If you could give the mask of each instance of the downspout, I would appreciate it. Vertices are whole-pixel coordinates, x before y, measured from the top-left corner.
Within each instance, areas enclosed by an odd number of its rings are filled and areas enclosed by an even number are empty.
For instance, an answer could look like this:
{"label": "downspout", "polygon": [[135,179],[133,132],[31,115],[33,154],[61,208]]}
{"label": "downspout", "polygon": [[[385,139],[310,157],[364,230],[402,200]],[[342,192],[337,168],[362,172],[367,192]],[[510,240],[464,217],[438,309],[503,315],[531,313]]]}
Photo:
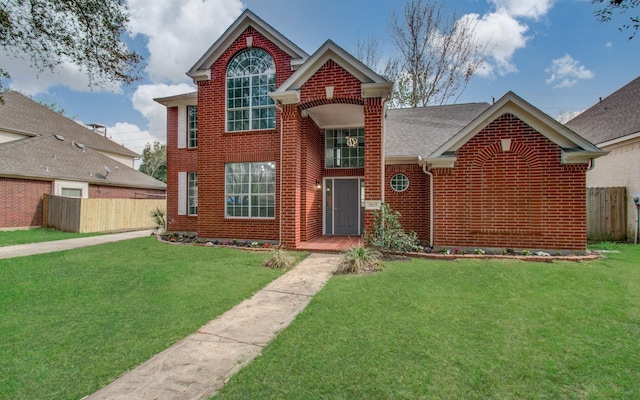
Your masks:
{"label": "downspout", "polygon": [[429,191],[430,197],[429,202],[430,208],[429,213],[430,215],[429,238],[430,236],[429,245],[433,249],[434,221],[434,205],[433,201],[434,197],[433,188],[433,174],[427,170],[427,164],[422,158],[422,156],[418,156],[418,162],[422,167],[423,172],[429,176]]}
{"label": "downspout", "polygon": [[588,172],[589,171],[593,170],[593,169],[595,166],[595,159],[593,158],[592,157],[589,161],[589,165],[586,171]]}
{"label": "downspout", "polygon": [[278,241],[280,246],[282,246],[282,205],[283,201],[282,192],[283,183],[282,174],[282,160],[283,154],[282,150],[283,146],[283,134],[282,105],[277,101],[273,103],[275,103],[276,108],[280,110],[281,114],[280,129],[280,142],[279,147],[280,151],[279,170],[279,177],[280,181],[279,190],[279,195],[280,199],[279,204],[279,236]]}

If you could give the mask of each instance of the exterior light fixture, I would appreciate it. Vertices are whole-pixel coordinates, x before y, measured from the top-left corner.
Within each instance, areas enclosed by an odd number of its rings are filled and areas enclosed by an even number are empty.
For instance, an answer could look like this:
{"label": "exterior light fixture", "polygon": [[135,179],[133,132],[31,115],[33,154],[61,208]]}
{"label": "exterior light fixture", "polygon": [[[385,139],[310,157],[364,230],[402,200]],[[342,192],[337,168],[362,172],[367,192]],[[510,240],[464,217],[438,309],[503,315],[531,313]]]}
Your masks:
{"label": "exterior light fixture", "polygon": [[317,179],[315,183],[316,189],[320,190],[322,189],[322,185]]}

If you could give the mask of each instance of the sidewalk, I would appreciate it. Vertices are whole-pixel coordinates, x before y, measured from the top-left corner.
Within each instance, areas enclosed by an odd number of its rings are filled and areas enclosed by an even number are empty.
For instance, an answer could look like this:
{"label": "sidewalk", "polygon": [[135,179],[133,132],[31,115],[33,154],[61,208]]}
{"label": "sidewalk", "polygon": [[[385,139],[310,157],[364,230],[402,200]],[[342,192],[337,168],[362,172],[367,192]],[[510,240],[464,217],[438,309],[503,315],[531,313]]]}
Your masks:
{"label": "sidewalk", "polygon": [[253,296],[207,324],[194,333],[125,374],[94,394],[87,396],[82,400],[115,399],[134,399],[138,400],[153,399],[165,400],[184,399],[196,400],[207,399],[215,394],[231,376],[258,355],[279,332],[290,324],[298,313],[304,309],[311,299],[327,282],[342,256],[337,254],[321,254],[313,253],[295,268],[271,283]]}
{"label": "sidewalk", "polygon": [[150,236],[153,230],[145,230],[141,231],[135,231],[79,238],[17,245],[0,247],[0,259],[9,258],[60,251],[89,246],[149,236]]}

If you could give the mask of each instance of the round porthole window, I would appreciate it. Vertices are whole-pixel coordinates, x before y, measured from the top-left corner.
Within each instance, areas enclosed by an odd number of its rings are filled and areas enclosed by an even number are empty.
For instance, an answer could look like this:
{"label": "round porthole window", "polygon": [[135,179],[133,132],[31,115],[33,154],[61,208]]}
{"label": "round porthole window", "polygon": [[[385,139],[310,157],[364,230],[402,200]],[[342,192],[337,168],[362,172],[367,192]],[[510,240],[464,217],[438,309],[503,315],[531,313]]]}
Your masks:
{"label": "round porthole window", "polygon": [[409,180],[407,176],[403,174],[400,173],[393,176],[390,183],[393,190],[397,192],[401,192],[406,191],[409,185]]}

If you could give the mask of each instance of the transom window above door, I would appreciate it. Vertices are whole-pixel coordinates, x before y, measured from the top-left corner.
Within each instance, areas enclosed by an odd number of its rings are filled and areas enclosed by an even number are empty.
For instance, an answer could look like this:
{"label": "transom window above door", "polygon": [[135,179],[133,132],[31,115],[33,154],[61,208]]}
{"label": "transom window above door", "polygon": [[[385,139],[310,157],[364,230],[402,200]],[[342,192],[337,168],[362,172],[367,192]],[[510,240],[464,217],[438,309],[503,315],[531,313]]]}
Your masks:
{"label": "transom window above door", "polygon": [[251,48],[238,53],[229,63],[226,80],[227,88],[226,92],[227,96],[226,116],[227,120],[227,131],[238,131],[275,129],[275,103],[267,94],[276,90],[275,65],[273,59],[266,51],[258,48]]}
{"label": "transom window above door", "polygon": [[329,129],[325,131],[325,168],[359,168],[364,167],[364,128],[354,128],[350,129]]}

